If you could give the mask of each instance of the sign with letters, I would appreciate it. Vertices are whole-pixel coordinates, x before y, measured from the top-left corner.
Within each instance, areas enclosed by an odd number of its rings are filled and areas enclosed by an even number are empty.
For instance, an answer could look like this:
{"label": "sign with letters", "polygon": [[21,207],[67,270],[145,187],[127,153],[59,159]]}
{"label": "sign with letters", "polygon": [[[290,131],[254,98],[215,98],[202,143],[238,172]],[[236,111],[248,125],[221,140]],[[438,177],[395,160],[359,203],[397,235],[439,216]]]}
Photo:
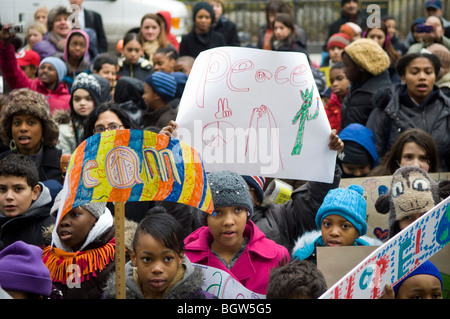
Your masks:
{"label": "sign with letters", "polygon": [[180,104],[176,121],[179,125],[177,132],[179,138],[199,151],[202,156],[206,171],[211,171],[228,169],[244,175],[262,175],[268,177],[289,178],[332,183],[337,152],[329,150],[328,145],[331,128],[306,55],[298,52],[281,52],[239,47],[221,47],[203,51],[196,59],[188,79]]}
{"label": "sign with letters", "polygon": [[421,264],[435,254],[450,242],[450,196],[429,211],[378,248],[323,294],[319,299],[378,299],[383,293],[385,284],[395,285]]}

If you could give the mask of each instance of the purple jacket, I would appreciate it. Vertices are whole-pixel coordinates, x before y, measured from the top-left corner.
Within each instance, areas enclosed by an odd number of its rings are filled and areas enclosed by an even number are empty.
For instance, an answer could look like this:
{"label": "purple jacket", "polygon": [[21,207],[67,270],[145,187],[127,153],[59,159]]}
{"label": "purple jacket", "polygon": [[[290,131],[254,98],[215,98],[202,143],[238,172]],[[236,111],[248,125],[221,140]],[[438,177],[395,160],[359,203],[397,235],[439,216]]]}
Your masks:
{"label": "purple jacket", "polygon": [[244,236],[248,237],[249,241],[244,251],[233,266],[231,270],[227,269],[223,263],[213,254],[210,248],[213,238],[207,226],[199,228],[188,236],[185,240],[185,253],[191,262],[201,264],[218,268],[227,272],[248,289],[259,294],[266,294],[269,277],[271,269],[277,266],[284,258],[289,261],[290,257],[286,248],[265,237],[264,233],[261,232],[252,221],[248,221],[244,231]]}

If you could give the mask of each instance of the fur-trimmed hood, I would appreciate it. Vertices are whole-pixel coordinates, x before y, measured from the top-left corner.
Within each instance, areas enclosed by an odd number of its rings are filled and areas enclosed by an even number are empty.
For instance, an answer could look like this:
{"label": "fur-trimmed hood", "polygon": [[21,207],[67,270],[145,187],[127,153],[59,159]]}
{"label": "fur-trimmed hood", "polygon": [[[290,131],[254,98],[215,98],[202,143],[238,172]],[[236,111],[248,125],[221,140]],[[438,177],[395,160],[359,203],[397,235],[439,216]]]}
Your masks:
{"label": "fur-trimmed hood", "polygon": [[[319,229],[304,233],[301,237],[298,238],[291,253],[293,257],[296,257],[302,260],[307,259],[314,252],[316,245],[321,246],[320,242],[322,237],[321,231]],[[355,245],[360,246],[378,246],[383,244],[383,242],[377,239],[365,235],[360,237],[355,241]]]}

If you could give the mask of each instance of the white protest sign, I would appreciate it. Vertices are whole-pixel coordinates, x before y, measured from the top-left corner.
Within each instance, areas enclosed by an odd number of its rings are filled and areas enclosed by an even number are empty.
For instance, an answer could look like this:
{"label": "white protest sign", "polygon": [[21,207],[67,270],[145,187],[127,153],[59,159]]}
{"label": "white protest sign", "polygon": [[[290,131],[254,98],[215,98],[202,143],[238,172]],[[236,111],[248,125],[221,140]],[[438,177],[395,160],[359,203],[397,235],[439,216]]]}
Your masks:
{"label": "white protest sign", "polygon": [[377,249],[322,295],[319,299],[376,299],[380,297],[384,290],[384,285],[389,284],[394,285],[401,280],[421,264],[432,256],[450,242],[450,197],[440,203]]}
{"label": "white protest sign", "polygon": [[193,266],[198,267],[203,271],[204,275],[204,283],[201,288],[206,291],[214,295],[220,299],[264,299],[267,297],[265,295],[256,293],[244,287],[240,282],[235,279],[228,273],[224,271],[217,268],[193,263]]}
{"label": "white protest sign", "polygon": [[196,58],[182,96],[176,121],[179,125],[178,138],[190,145],[200,152],[206,171],[231,170],[241,174],[329,182],[333,181],[336,152],[328,150],[328,145],[331,128],[310,68],[306,55],[296,52],[281,52],[239,47],[221,47],[204,51]]}

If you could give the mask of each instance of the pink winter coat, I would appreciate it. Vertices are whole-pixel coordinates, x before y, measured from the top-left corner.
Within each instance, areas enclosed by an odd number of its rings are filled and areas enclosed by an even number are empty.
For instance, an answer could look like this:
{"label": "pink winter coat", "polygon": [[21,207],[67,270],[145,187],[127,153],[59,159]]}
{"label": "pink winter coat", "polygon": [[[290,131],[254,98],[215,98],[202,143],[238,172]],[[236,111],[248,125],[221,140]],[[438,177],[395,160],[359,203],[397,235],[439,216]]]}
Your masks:
{"label": "pink winter coat", "polygon": [[1,70],[6,82],[11,90],[19,88],[28,88],[46,96],[49,104],[51,113],[53,114],[55,110],[67,110],[70,108],[69,103],[71,96],[66,84],[62,82],[53,90],[51,92],[37,77],[33,80],[29,78],[20,67],[16,59],[13,45],[11,44],[5,47],[2,40],[0,43],[0,70]]}
{"label": "pink winter coat", "polygon": [[250,238],[247,246],[234,265],[231,270],[227,269],[223,263],[213,254],[210,248],[213,238],[207,226],[199,228],[193,232],[184,240],[185,246],[185,253],[191,262],[218,268],[227,272],[249,290],[261,294],[266,294],[271,269],[277,266],[285,257],[287,262],[291,259],[286,248],[265,237],[264,233],[260,231],[252,221],[248,221],[244,231],[244,236]]}

